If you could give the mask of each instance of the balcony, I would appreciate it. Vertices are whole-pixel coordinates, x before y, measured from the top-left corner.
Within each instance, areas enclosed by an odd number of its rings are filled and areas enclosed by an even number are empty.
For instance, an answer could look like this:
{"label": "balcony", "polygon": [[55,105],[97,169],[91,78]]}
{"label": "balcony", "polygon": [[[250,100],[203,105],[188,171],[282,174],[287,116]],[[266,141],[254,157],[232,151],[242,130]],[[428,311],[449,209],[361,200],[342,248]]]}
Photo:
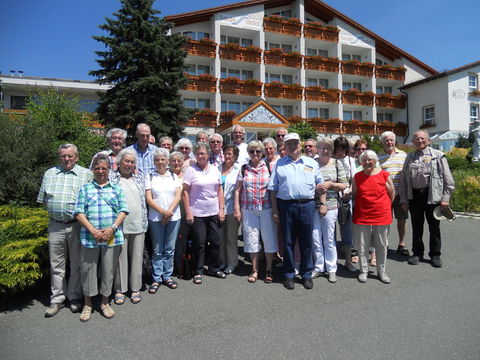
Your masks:
{"label": "balcony", "polygon": [[239,95],[252,96],[261,97],[262,86],[262,82],[255,79],[241,80],[237,78],[233,77],[228,78],[220,80],[220,92],[225,93]]}
{"label": "balcony", "polygon": [[300,37],[302,25],[299,19],[293,18],[285,18],[278,16],[269,16],[264,18],[263,26],[265,32],[271,32],[286,35]]}
{"label": "balcony", "polygon": [[379,65],[375,66],[375,75],[377,78],[381,78],[391,80],[405,81],[405,75],[406,69],[403,67],[395,67],[388,65]]}
{"label": "balcony", "polygon": [[235,111],[226,111],[220,113],[220,125],[224,124],[231,121],[237,114]]}
{"label": "balcony", "polygon": [[340,90],[336,89],[325,89],[319,86],[312,87],[305,87],[305,101],[313,101],[329,103],[339,103],[340,97]]}
{"label": "balcony", "polygon": [[304,25],[304,37],[319,40],[334,42],[338,42],[339,34],[339,28],[332,26],[326,26],[316,22],[312,22]]}
{"label": "balcony", "polygon": [[204,38],[203,40],[197,41],[189,39],[188,40],[185,46],[186,50],[189,55],[215,58],[216,54],[216,43],[208,38]]}
{"label": "balcony", "polygon": [[310,70],[314,70],[326,72],[330,72],[339,73],[339,60],[335,58],[325,58],[318,56],[305,56],[304,61],[305,69]]}
{"label": "balcony", "polygon": [[405,108],[405,104],[406,98],[404,95],[395,95],[397,96],[387,93],[383,93],[385,94],[377,94],[375,98],[375,103],[377,107],[392,108],[403,109]]}
{"label": "balcony", "polygon": [[313,118],[311,119],[307,119],[309,124],[319,133],[340,134],[341,132],[341,121],[338,119],[327,119],[317,118]]}
{"label": "balcony", "polygon": [[217,79],[210,74],[204,74],[197,76],[189,75],[185,76],[188,78],[188,82],[184,90],[190,91],[211,92],[216,93],[216,83]]}
{"label": "balcony", "polygon": [[379,135],[386,131],[391,131],[395,133],[396,135],[401,136],[406,136],[407,125],[403,123],[396,123],[387,121],[380,123],[376,123],[376,133]]}
{"label": "balcony", "polygon": [[241,47],[235,43],[229,43],[224,45],[220,45],[220,59],[239,61],[244,62],[261,63],[261,54],[262,50],[259,48],[254,46],[246,47]]}
{"label": "balcony", "polygon": [[185,125],[187,126],[202,127],[208,127],[215,128],[216,126],[217,114],[218,113],[210,109],[200,109],[199,111],[194,114],[194,116],[189,119]]}
{"label": "balcony", "polygon": [[367,135],[375,135],[375,122],[371,121],[369,121],[349,120],[351,121],[342,121],[342,134]]}
{"label": "balcony", "polygon": [[373,69],[376,66],[370,63],[364,63],[356,61],[342,61],[342,73],[345,74],[349,74],[358,76],[373,77]]}
{"label": "balcony", "polygon": [[285,53],[280,49],[272,49],[270,50],[265,50],[264,55],[264,61],[265,65],[285,66],[288,67],[301,68],[302,64],[302,56],[299,52]]}
{"label": "balcony", "polygon": [[342,92],[342,103],[347,104],[365,106],[373,106],[374,102],[374,98],[375,94],[372,92],[368,92],[362,93],[355,89],[351,89]]}
{"label": "balcony", "polygon": [[298,84],[293,84],[289,85],[283,84],[279,82],[272,82],[265,85],[265,96],[268,97],[280,98],[284,99],[301,100],[302,98],[303,88]]}

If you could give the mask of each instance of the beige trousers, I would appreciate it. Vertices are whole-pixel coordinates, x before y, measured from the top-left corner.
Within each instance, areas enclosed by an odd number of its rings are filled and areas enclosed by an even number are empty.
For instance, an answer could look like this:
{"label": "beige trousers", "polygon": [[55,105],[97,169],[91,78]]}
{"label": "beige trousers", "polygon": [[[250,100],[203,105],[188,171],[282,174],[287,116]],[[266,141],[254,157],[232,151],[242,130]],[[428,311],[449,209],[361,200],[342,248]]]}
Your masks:
{"label": "beige trousers", "polygon": [[142,286],[142,273],[143,257],[145,233],[138,234],[124,234],[124,243],[121,247],[121,251],[117,268],[116,267],[114,282],[114,288],[116,292],[123,293],[128,292],[130,283],[130,290],[133,292],[139,292]]}
{"label": "beige trousers", "polygon": [[354,224],[354,230],[355,244],[359,253],[360,267],[360,272],[368,273],[368,249],[371,239],[376,251],[377,273],[380,274],[385,272],[385,268],[387,256],[388,242],[388,233],[390,225],[362,225]]}

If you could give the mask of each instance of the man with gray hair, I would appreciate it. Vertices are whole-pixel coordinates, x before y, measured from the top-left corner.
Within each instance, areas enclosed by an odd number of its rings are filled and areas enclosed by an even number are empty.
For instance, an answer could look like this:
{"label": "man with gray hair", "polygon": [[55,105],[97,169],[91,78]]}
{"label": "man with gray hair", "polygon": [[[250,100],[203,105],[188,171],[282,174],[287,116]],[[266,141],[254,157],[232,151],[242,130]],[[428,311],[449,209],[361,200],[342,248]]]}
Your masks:
{"label": "man with gray hair", "polygon": [[158,147],[154,145],[149,143],[151,133],[150,126],[144,123],[138,123],[136,130],[136,134],[137,142],[127,148],[136,150],[138,160],[137,163],[137,168],[144,176],[149,174],[153,172],[155,168],[153,160],[153,153]]}
{"label": "man with gray hair", "polygon": [[127,134],[125,130],[118,128],[110,128],[106,134],[106,138],[109,149],[102,151],[98,153],[94,156],[90,165],[90,169],[92,168],[92,164],[95,157],[101,154],[108,156],[110,164],[111,171],[117,171],[117,166],[116,157],[121,150],[125,147],[125,142]]}
{"label": "man with gray hair", "polygon": [[242,165],[248,163],[250,159],[247,149],[247,144],[244,140],[245,136],[245,130],[242,126],[238,125],[235,125],[232,130],[231,136],[232,142],[235,146],[236,145],[239,150],[239,155],[237,161],[240,165]]}
{"label": "man with gray hair", "polygon": [[210,154],[209,162],[216,167],[219,168],[222,166],[224,159],[222,147],[223,145],[223,138],[220,134],[216,133],[215,133],[211,135],[210,134],[209,141],[211,151]]}
{"label": "man with gray hair", "polygon": [[[80,273],[80,226],[73,216],[77,195],[81,186],[93,180],[93,175],[89,170],[76,164],[78,160],[78,151],[76,146],[72,144],[63,144],[58,148],[59,165],[50,169],[45,172],[39,193],[37,198],[37,202],[45,204],[50,218],[48,226],[48,239],[51,279],[51,292],[50,305],[45,313],[45,317],[53,317],[61,310],[66,297],[70,302],[71,312],[79,312],[82,308],[81,300],[82,296]],[[69,262],[70,270],[69,280],[66,277],[66,266]]]}
{"label": "man with gray hair", "polygon": [[171,137],[167,136],[164,136],[159,139],[159,147],[167,149],[170,152],[172,152],[173,148],[173,140]]}
{"label": "man with gray hair", "polygon": [[399,237],[399,243],[397,249],[397,253],[405,256],[409,256],[409,253],[405,245],[405,238],[408,216],[408,212],[404,210],[400,202],[399,191],[399,186],[403,167],[407,154],[395,146],[396,142],[396,137],[394,133],[390,131],[387,131],[382,133],[380,137],[384,151],[379,153],[378,156],[379,163],[382,169],[388,172],[394,186],[396,195],[392,203],[393,212],[397,221],[397,229]]}
{"label": "man with gray hair", "polygon": [[283,127],[280,127],[276,129],[275,134],[275,139],[277,143],[277,145],[279,145],[283,144],[284,138],[288,133],[288,131],[287,129]]}

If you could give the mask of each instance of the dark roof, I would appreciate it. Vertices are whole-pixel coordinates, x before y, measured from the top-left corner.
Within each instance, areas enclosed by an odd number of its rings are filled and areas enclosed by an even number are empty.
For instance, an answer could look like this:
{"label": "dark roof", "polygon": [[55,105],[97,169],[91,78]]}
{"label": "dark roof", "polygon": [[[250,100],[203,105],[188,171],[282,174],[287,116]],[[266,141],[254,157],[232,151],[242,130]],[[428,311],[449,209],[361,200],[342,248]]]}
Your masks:
{"label": "dark roof", "polygon": [[[352,19],[321,1],[317,0],[305,0],[305,10],[315,16],[327,23],[336,17],[367,35],[375,40],[377,52],[392,60],[402,57],[412,62],[431,74],[439,73],[433,68],[424,63],[361,25]],[[256,5],[264,5],[266,9],[289,4],[294,0],[250,0],[242,2],[195,11],[174,15],[166,16],[166,19],[178,26],[190,24],[203,21],[207,21],[216,13],[223,11],[233,10]]]}
{"label": "dark roof", "polygon": [[461,66],[453,69],[444,71],[417,81],[412,82],[401,87],[400,88],[400,89],[404,89],[424,83],[456,73],[467,70],[478,65],[480,65],[480,60],[479,60],[466,65]]}

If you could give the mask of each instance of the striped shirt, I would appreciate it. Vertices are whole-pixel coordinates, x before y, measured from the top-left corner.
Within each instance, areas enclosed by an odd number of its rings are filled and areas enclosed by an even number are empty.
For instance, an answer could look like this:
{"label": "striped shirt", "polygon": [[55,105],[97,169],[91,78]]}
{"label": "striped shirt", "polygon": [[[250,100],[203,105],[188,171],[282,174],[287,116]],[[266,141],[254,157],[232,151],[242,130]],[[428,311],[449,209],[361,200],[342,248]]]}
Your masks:
{"label": "striped shirt", "polygon": [[401,174],[403,167],[407,154],[403,151],[396,148],[394,152],[391,156],[383,152],[378,154],[379,164],[381,165],[382,169],[388,172],[393,183],[396,192],[398,195]]}
{"label": "striped shirt", "polygon": [[267,189],[270,179],[270,173],[264,160],[261,160],[256,168],[252,167],[250,162],[244,165],[245,166],[244,175],[240,169],[237,180],[243,182],[243,188],[241,200],[241,208],[249,210],[259,210],[271,208],[271,201]]}
{"label": "striped shirt", "polygon": [[[320,166],[320,171],[323,178],[325,182],[330,181],[337,183],[348,184],[346,173],[345,169],[341,161],[332,158],[326,166]],[[329,210],[333,210],[338,208],[338,192],[332,189],[328,189],[326,194],[327,208]]]}
{"label": "striped shirt", "polygon": [[63,222],[67,222],[72,220],[74,215],[75,204],[79,190],[82,185],[92,181],[93,175],[89,170],[76,164],[70,171],[64,171],[62,167],[58,166],[50,169],[45,172],[39,193],[37,198],[37,202],[45,204],[50,217],[55,220]]}
{"label": "striped shirt", "polygon": [[[120,212],[124,212],[128,215],[128,210],[125,195],[120,185],[116,184],[108,183],[102,187],[94,181],[93,182],[83,185],[79,191],[75,208],[75,215],[80,214],[84,214],[92,225],[97,229],[105,229],[112,226]],[[114,246],[124,244],[124,239],[123,232],[120,226],[114,234],[113,243],[107,244],[107,242],[101,243],[97,243],[94,237],[85,227],[81,227],[80,235],[80,239],[83,246],[89,248],[94,248],[98,246]]]}
{"label": "striped shirt", "polygon": [[136,151],[138,160],[137,161],[137,167],[139,171],[143,174],[143,176],[147,175],[151,173],[155,170],[153,155],[155,151],[158,147],[149,143],[146,152],[141,152],[138,146],[138,143],[135,143],[127,148],[128,149],[132,149]]}
{"label": "striped shirt", "polygon": [[209,163],[216,167],[220,169],[220,168],[224,161],[224,157],[222,149],[219,154],[213,154],[215,153],[211,152],[209,158]]}

